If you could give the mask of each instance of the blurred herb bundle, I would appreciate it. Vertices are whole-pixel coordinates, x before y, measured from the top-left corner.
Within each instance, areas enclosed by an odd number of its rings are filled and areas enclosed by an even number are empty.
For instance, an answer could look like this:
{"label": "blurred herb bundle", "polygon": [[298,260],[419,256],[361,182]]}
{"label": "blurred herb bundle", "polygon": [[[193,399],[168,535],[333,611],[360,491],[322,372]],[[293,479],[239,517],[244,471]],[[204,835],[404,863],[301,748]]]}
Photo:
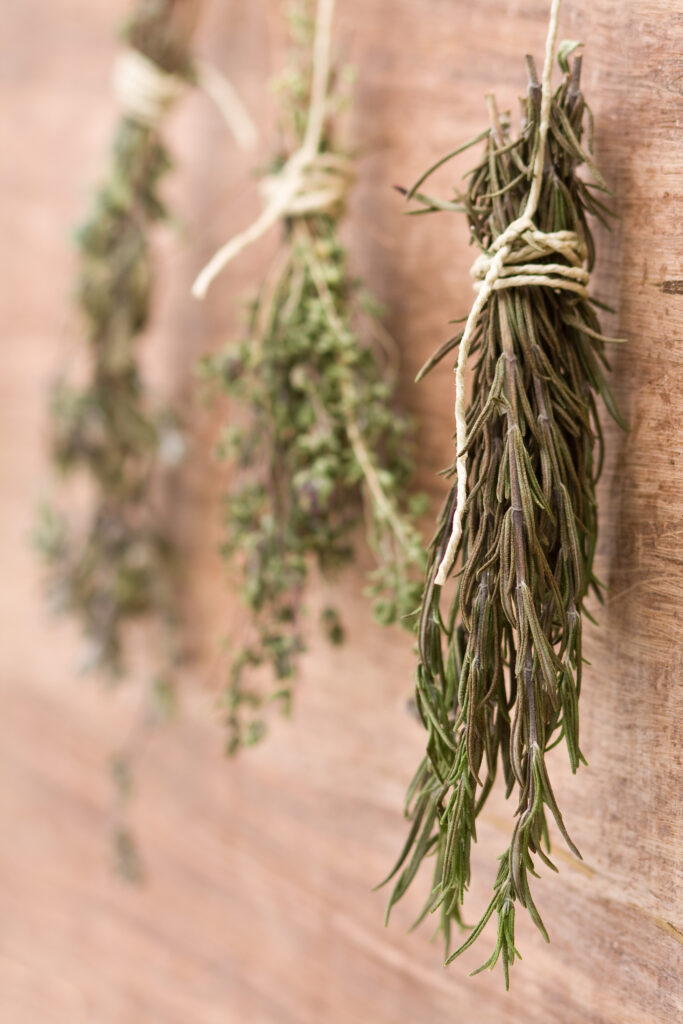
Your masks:
{"label": "blurred herb bundle", "polygon": [[[313,565],[324,574],[354,559],[359,522],[376,559],[368,584],[377,621],[387,625],[398,621],[413,630],[425,555],[414,518],[424,510],[424,498],[407,494],[413,471],[409,421],[393,408],[395,358],[392,343],[379,323],[377,310],[350,272],[338,231],[352,174],[350,161],[334,138],[335,115],[340,108],[338,81],[329,74],[329,31],[332,3],[320,0],[314,33],[309,4],[297,6],[291,21],[296,61],[280,82],[282,133],[287,151],[270,167],[263,192],[275,203],[305,147],[310,147],[300,186],[294,190],[281,214],[283,236],[281,250],[252,307],[245,339],[206,359],[200,371],[243,408],[223,433],[221,452],[233,465],[233,479],[225,503],[225,556],[241,573],[243,598],[251,613],[248,641],[234,653],[223,699],[229,731],[228,751],[257,742],[266,732],[266,705],[275,702],[286,711],[304,642],[301,623],[305,588]],[[332,644],[343,641],[343,628],[334,607],[323,612],[323,626]]]}
{"label": "blurred herb bundle", "polygon": [[[454,591],[446,604],[437,577],[448,548],[458,503],[458,485],[454,481],[431,546],[418,632],[417,707],[428,735],[426,754],[408,790],[406,812],[412,827],[391,878],[398,874],[388,910],[404,895],[424,860],[431,859],[434,882],[420,919],[437,912],[449,962],[471,946],[494,913],[498,922],[496,948],[481,970],[502,961],[505,977],[518,954],[514,939],[515,904],[524,906],[544,937],[548,937],[530,891],[530,875],[536,875],[535,856],[551,869],[546,809],[574,854],[580,856],[565,828],[546,770],[545,753],[564,739],[572,772],[584,761],[579,744],[578,703],[582,677],[582,622],[587,592],[601,593],[593,568],[598,525],[595,490],[602,463],[603,445],[596,401],[601,398],[613,419],[621,422],[605,377],[605,338],[585,285],[596,256],[588,215],[608,224],[609,210],[596,194],[607,190],[591,159],[592,116],[580,90],[580,57],[569,67],[568,56],[577,43],[562,43],[557,53],[564,80],[553,94],[550,83],[553,55],[547,56],[547,138],[541,138],[543,95],[531,58],[527,58],[530,81],[520,133],[514,138],[508,116],[500,116],[490,97],[491,128],[467,146],[487,138],[481,160],[468,176],[467,190],[450,201],[434,200],[419,190],[431,173],[454,153],[428,171],[408,194],[424,211],[447,210],[466,212],[472,237],[486,260],[479,277],[486,281],[505,232],[519,221],[520,229],[499,261],[497,280],[474,319],[471,351],[476,355],[464,446],[458,450],[449,474],[455,478],[460,457],[467,456],[469,489],[456,556]],[[471,847],[476,838],[476,821],[490,793],[500,764],[507,796],[516,793],[516,820],[509,845],[501,857],[492,900],[464,943],[450,955],[452,923],[462,927],[461,908],[471,877]],[[539,174],[535,225],[523,224],[535,175]],[[464,330],[439,350],[422,372],[431,369],[463,340]],[[584,163],[593,179],[586,182],[576,171]],[[588,120],[588,153],[581,141]]]}
{"label": "blurred herb bundle", "polygon": [[[51,394],[51,444],[54,463],[62,475],[79,475],[89,482],[89,500],[86,523],[75,525],[49,503],[41,509],[36,541],[48,565],[48,593],[53,607],[78,619],[85,636],[84,671],[102,670],[113,680],[127,671],[126,632],[132,621],[145,620],[163,627],[159,669],[144,696],[144,721],[165,717],[172,702],[173,670],[177,661],[177,585],[172,545],[156,510],[167,472],[183,457],[184,441],[174,417],[167,409],[154,409],[145,390],[140,367],[139,341],[149,322],[154,274],[150,249],[150,229],[168,216],[160,193],[161,183],[173,164],[160,134],[160,117],[139,117],[125,110],[116,133],[107,176],[96,195],[89,216],[76,235],[81,259],[75,297],[86,328],[88,355],[85,383],[77,387],[60,378]],[[123,33],[129,54],[146,68],[149,61],[169,83],[192,79],[193,73],[188,47],[198,12],[197,0],[141,0]],[[130,836],[122,830],[115,840],[129,875],[138,874]],[[117,780],[130,774],[121,756],[113,773]],[[116,785],[122,798],[130,786]]]}
{"label": "blurred herb bundle", "polygon": [[[140,369],[138,343],[149,322],[153,273],[149,235],[154,224],[168,218],[160,193],[161,182],[172,164],[158,127],[125,113],[116,132],[109,172],[77,237],[81,260],[75,297],[85,323],[89,348],[88,378],[83,387],[72,386],[61,378],[54,388],[51,403],[53,460],[62,474],[85,473],[92,484],[92,510],[82,535],[70,531],[62,514],[46,506],[37,540],[50,566],[49,587],[54,606],[79,618],[88,643],[84,669],[105,669],[114,678],[125,670],[124,633],[129,622],[151,615],[172,626],[176,619],[171,543],[154,512],[153,501],[160,476],[182,456],[183,440],[177,425],[168,410],[153,411],[145,390]],[[144,0],[124,32],[127,43],[170,75],[189,76],[192,70],[187,46],[194,19],[188,20],[187,5],[177,0]]]}

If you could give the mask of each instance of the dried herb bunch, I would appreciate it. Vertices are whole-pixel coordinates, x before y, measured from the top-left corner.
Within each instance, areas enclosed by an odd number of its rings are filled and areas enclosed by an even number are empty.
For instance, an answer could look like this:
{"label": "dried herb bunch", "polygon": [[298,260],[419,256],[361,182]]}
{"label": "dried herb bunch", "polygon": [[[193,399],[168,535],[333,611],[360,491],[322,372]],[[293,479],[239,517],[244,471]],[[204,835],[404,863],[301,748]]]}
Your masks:
{"label": "dried herb bunch", "polygon": [[[414,629],[423,561],[422,542],[413,522],[421,501],[406,494],[412,470],[408,421],[397,413],[391,402],[394,385],[390,345],[359,283],[351,278],[338,230],[351,166],[334,141],[334,114],[339,105],[327,97],[323,127],[307,181],[283,217],[282,249],[252,308],[247,335],[241,342],[206,360],[203,370],[242,405],[247,415],[224,431],[222,451],[234,464],[234,479],[225,503],[226,557],[240,567],[243,597],[252,614],[251,639],[234,655],[225,696],[230,752],[257,741],[265,733],[265,705],[274,701],[287,710],[298,656],[304,647],[300,621],[305,588],[312,565],[325,573],[353,559],[356,525],[364,518],[365,534],[377,560],[368,583],[379,623],[403,622]],[[311,80],[316,72],[310,66],[312,23],[299,10],[292,25],[303,71],[289,72],[282,81],[283,135],[289,142],[289,153],[299,152],[310,125]],[[322,619],[331,642],[340,643],[344,634],[336,610],[327,608]],[[288,164],[283,154],[271,170],[277,177]]]}
{"label": "dried herb bunch", "polygon": [[167,718],[174,705],[174,674],[179,654],[177,642],[177,584],[171,540],[160,523],[158,508],[167,472],[182,457],[183,441],[176,420],[168,409],[154,409],[144,389],[137,347],[149,321],[154,273],[150,245],[151,227],[168,217],[159,189],[172,164],[160,132],[161,117],[185,81],[193,78],[188,46],[198,11],[197,0],[142,0],[124,32],[127,56],[141,80],[133,80],[130,100],[140,109],[126,109],[117,130],[107,175],[77,236],[81,259],[75,297],[86,327],[88,358],[85,384],[77,386],[60,379],[51,395],[51,444],[54,463],[63,474],[88,479],[90,500],[84,524],[68,523],[63,513],[49,504],[42,508],[36,540],[48,564],[48,594],[55,609],[77,617],[85,637],[82,671],[101,670],[114,681],[128,670],[125,636],[132,621],[144,620],[160,628],[158,669],[143,689],[140,718],[127,744],[111,762],[116,795],[113,811],[113,848],[117,870],[129,881],[139,881],[142,870],[136,844],[125,820],[133,779],[133,765],[151,727]]}
{"label": "dried herb bunch", "polygon": [[[449,962],[474,943],[494,913],[499,921],[496,946],[481,970],[502,961],[507,987],[509,967],[519,955],[513,940],[516,903],[526,909],[544,937],[548,937],[530,892],[530,875],[536,875],[535,857],[551,868],[546,812],[550,812],[571,851],[580,856],[564,825],[546,769],[545,753],[564,739],[573,773],[584,759],[579,746],[578,704],[582,674],[582,620],[587,592],[601,593],[593,568],[597,532],[596,487],[604,450],[597,408],[598,395],[617,422],[620,418],[605,378],[605,339],[585,284],[596,255],[587,216],[606,222],[610,212],[596,194],[607,190],[582,141],[587,120],[589,152],[592,117],[580,89],[580,57],[569,68],[568,55],[577,44],[562,44],[558,52],[564,80],[554,93],[548,88],[547,138],[540,142],[542,91],[529,57],[530,81],[521,130],[514,138],[509,121],[490,100],[491,121],[481,160],[468,177],[467,191],[444,203],[418,191],[435,168],[428,171],[409,194],[423,210],[464,210],[474,241],[486,258],[478,277],[485,278],[499,238],[527,208],[536,157],[542,144],[534,231],[525,230],[513,246],[485,303],[474,319],[470,351],[475,354],[471,400],[466,412],[466,443],[448,472],[453,478],[463,455],[469,460],[462,532],[457,544],[453,594],[446,603],[437,576],[448,547],[458,501],[457,482],[446,500],[430,550],[418,632],[417,706],[428,737],[426,754],[408,790],[406,813],[413,825],[391,878],[398,875],[388,909],[404,895],[423,860],[433,858],[433,886],[421,916],[438,912]],[[476,838],[476,821],[491,790],[500,763],[507,795],[516,794],[516,820],[508,848],[502,853],[492,900],[464,943],[449,956],[452,923],[462,926],[461,907],[471,878],[471,847]],[[431,369],[462,341],[464,331],[436,352],[420,375]],[[585,182],[576,172],[584,163],[593,179]],[[572,250],[562,247],[568,231],[575,236]],[[547,248],[534,247],[540,234],[550,240]]]}
{"label": "dried herb bunch", "polygon": [[[81,258],[76,298],[86,326],[89,349],[88,378],[81,388],[60,380],[52,394],[52,447],[55,464],[63,473],[85,472],[94,487],[93,508],[83,534],[68,530],[64,517],[50,508],[45,511],[39,542],[51,568],[49,588],[56,607],[73,613],[81,622],[87,641],[86,669],[103,668],[115,677],[124,671],[124,631],[129,622],[151,615],[170,625],[175,621],[175,588],[171,567],[171,545],[152,508],[154,491],[166,465],[176,461],[183,448],[180,434],[168,411],[152,410],[140,374],[138,343],[149,321],[153,272],[149,235],[153,225],[167,217],[159,186],[172,164],[157,124],[126,114],[118,127],[107,177],[96,195],[91,213],[77,235]],[[189,4],[180,0],[144,0],[124,33],[128,44],[167,73],[183,77],[192,74],[187,46],[193,22]]]}

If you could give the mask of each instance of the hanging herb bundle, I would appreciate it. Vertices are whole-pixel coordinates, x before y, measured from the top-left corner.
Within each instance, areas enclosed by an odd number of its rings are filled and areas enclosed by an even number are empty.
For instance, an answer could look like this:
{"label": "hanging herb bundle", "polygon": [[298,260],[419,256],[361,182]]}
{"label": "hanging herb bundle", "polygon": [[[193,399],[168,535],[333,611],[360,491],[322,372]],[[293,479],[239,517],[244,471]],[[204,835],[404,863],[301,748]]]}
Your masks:
{"label": "hanging herb bundle", "polygon": [[[430,550],[418,632],[417,706],[428,737],[426,755],[409,788],[406,813],[413,825],[392,877],[398,874],[388,909],[404,895],[424,859],[433,859],[433,886],[421,916],[438,913],[449,962],[474,943],[494,913],[498,922],[496,948],[480,970],[502,961],[507,987],[509,967],[519,955],[514,942],[515,907],[520,904],[548,939],[530,890],[530,876],[536,874],[535,856],[550,868],[547,810],[573,853],[581,856],[566,831],[544,763],[547,750],[564,740],[573,773],[584,759],[579,746],[578,702],[582,675],[582,619],[589,590],[601,596],[593,568],[597,529],[595,489],[603,458],[597,396],[616,420],[620,419],[605,378],[605,342],[587,286],[596,255],[587,215],[606,221],[609,211],[595,193],[607,190],[583,144],[584,122],[592,119],[580,89],[580,57],[569,68],[568,57],[577,44],[561,43],[558,60],[565,77],[554,94],[551,85],[559,2],[554,0],[542,86],[528,57],[530,80],[523,124],[517,138],[490,98],[491,128],[468,146],[486,138],[483,157],[470,175],[467,191],[453,202],[434,200],[419,191],[433,167],[408,194],[425,210],[464,210],[480,255],[473,268],[479,294],[463,331],[428,362],[424,374],[459,344],[456,405],[457,455],[450,472],[455,479]],[[508,796],[515,793],[517,804],[510,844],[501,857],[492,900],[464,943],[449,957],[452,922],[462,926],[461,907],[471,876],[471,847],[476,838],[476,821],[492,789],[499,762]],[[469,351],[475,354],[471,401],[465,409],[463,372]],[[454,577],[454,592],[446,605],[441,586]],[[587,183],[576,171],[585,163],[594,179]]]}
{"label": "hanging herb bundle", "polygon": [[[177,618],[172,544],[153,507],[166,471],[182,455],[183,439],[170,412],[152,410],[141,378],[138,344],[149,321],[153,275],[149,233],[155,223],[168,219],[159,188],[172,163],[159,131],[163,116],[193,76],[188,47],[198,12],[197,0],[142,0],[124,32],[127,46],[117,65],[115,83],[124,113],[115,137],[109,172],[77,237],[81,258],[76,298],[85,323],[89,348],[87,382],[79,388],[60,380],[52,394],[52,453],[57,468],[68,476],[78,471],[89,479],[92,494],[89,518],[82,530],[69,528],[63,515],[48,505],[42,512],[37,541],[49,567],[48,587],[53,606],[78,618],[86,639],[83,670],[103,670],[114,680],[126,671],[125,636],[128,625],[137,620],[157,621],[166,629],[159,671],[145,697],[142,722],[145,727],[167,714],[172,698],[172,673],[178,657],[173,633]],[[126,876],[135,879],[140,872],[135,845],[117,810],[114,842],[119,866]],[[131,759],[144,727],[115,761],[113,769],[121,809],[130,788]]]}
{"label": "hanging herb bundle", "polygon": [[52,394],[52,451],[55,464],[64,474],[84,470],[95,488],[92,516],[82,536],[70,536],[64,518],[52,508],[45,508],[37,541],[51,567],[50,590],[56,607],[70,611],[81,621],[88,644],[85,668],[101,668],[118,677],[124,669],[124,632],[131,621],[151,616],[173,627],[177,616],[171,545],[152,504],[165,470],[179,462],[184,446],[175,418],[167,409],[153,410],[143,385],[138,348],[150,318],[154,272],[150,247],[153,226],[170,218],[161,196],[161,185],[173,162],[161,136],[164,118],[189,85],[198,85],[213,99],[240,145],[253,145],[256,131],[230,83],[214,67],[191,60],[190,44],[200,9],[200,0],[141,0],[123,33],[126,45],[115,66],[114,86],[124,112],[115,136],[108,174],[77,237],[81,258],[76,297],[87,330],[89,364],[86,384],[77,388],[61,380]]}
{"label": "hanging herb bundle", "polygon": [[[369,579],[376,618],[383,623],[403,622],[413,629],[420,590],[417,582],[423,562],[421,539],[413,523],[420,499],[409,501],[405,493],[412,471],[407,421],[391,407],[393,384],[390,362],[378,344],[384,336],[357,282],[351,279],[338,229],[352,173],[350,160],[335,147],[331,101],[328,90],[332,2],[322,0],[318,5],[312,69],[289,75],[284,95],[283,136],[289,140],[291,156],[281,156],[263,188],[268,202],[259,222],[224,248],[199,277],[195,291],[200,296],[221,267],[277,220],[283,221],[282,249],[252,308],[247,337],[204,363],[203,371],[248,410],[247,425],[230,425],[224,436],[223,452],[233,461],[235,477],[225,504],[226,556],[240,565],[243,597],[252,614],[251,637],[233,658],[225,699],[231,753],[260,739],[265,730],[264,705],[275,700],[288,709],[298,656],[304,647],[301,629],[302,600],[312,564],[324,573],[353,558],[354,530],[362,514],[377,564]],[[342,627],[335,609],[328,608],[322,617],[331,642],[342,641]],[[311,20],[298,13],[295,24],[299,46],[310,51]],[[262,669],[276,682],[264,686]],[[360,336],[361,325],[367,326],[367,339]]]}
{"label": "hanging herb bundle", "polygon": [[93,512],[83,536],[69,536],[63,517],[49,510],[41,536],[42,548],[51,565],[50,589],[57,606],[73,613],[81,621],[88,644],[85,668],[103,668],[116,677],[124,670],[123,634],[130,621],[152,614],[171,624],[174,620],[174,587],[170,571],[171,546],[152,509],[152,494],[161,467],[176,459],[183,445],[170,414],[152,412],[142,384],[137,347],[148,324],[153,276],[149,239],[151,225],[168,217],[159,192],[162,180],[172,164],[160,134],[161,115],[191,71],[188,44],[198,5],[176,0],[144,0],[125,31],[128,59],[137,62],[138,73],[155,74],[168,83],[165,96],[136,97],[136,105],[126,110],[116,134],[109,173],[78,236],[81,261],[76,297],[86,325],[90,365],[86,384],[78,389],[60,380],[52,394],[52,448],[55,465],[63,472],[86,471],[95,488]]}

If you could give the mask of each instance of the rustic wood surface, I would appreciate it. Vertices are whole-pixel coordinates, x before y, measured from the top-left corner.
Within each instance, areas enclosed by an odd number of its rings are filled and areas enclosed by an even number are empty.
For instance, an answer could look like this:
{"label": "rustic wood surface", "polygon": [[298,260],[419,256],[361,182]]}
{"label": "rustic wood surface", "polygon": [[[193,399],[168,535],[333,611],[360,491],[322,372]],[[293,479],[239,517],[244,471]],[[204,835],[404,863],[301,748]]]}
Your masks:
{"label": "rustic wood surface", "polygon": [[[446,1024],[460,1019],[485,1024],[670,1024],[681,1019],[681,599],[683,246],[681,242],[683,159],[683,6],[679,0],[567,0],[560,35],[585,40],[585,88],[595,113],[597,159],[617,197],[621,219],[611,236],[600,230],[595,293],[618,309],[608,327],[630,340],[614,353],[613,385],[632,430],[626,437],[608,425],[608,459],[601,490],[599,573],[611,589],[597,629],[589,626],[581,740],[590,765],[572,779],[559,752],[553,763],[556,792],[584,863],[557,851],[560,876],[540,879],[535,892],[553,942],[548,947],[520,914],[519,944],[524,954],[506,995],[499,974],[468,979],[492,938],[446,970],[428,927],[406,934],[424,887],[383,926],[386,892],[371,893],[403,841],[402,797],[421,750],[422,732],[406,710],[414,670],[410,639],[371,626],[357,570],[337,583],[350,643],[334,655],[312,631],[292,723],[278,723],[266,745],[233,764],[225,761],[212,697],[220,683],[219,637],[244,623],[215,552],[223,471],[211,459],[216,417],[188,396],[191,362],[236,329],[239,302],[274,250],[268,238],[224,276],[203,308],[187,298],[192,275],[215,246],[259,209],[249,167],[270,153],[274,109],[264,85],[283,55],[282,2],[208,1],[199,43],[230,75],[266,129],[258,156],[240,155],[208,103],[193,94],[173,118],[171,132],[180,166],[169,187],[185,227],[182,237],[168,232],[159,239],[158,325],[146,348],[154,386],[185,397],[195,440],[171,503],[190,569],[184,589],[194,660],[185,675],[182,720],[154,736],[145,752],[133,816],[148,868],[147,884],[137,891],[111,875],[107,838],[112,800],[104,764],[138,714],[134,684],[110,694],[74,673],[78,639],[69,625],[54,625],[40,601],[40,573],[29,543],[34,504],[50,487],[45,449],[47,382],[78,345],[78,324],[67,306],[75,261],[67,235],[102,167],[116,114],[107,81],[124,0],[24,0],[0,5],[0,113],[3,360],[0,379],[1,710],[0,763],[0,1021],[4,1024],[322,1024]],[[338,45],[359,70],[350,138],[361,154],[347,231],[353,262],[389,310],[389,326],[403,351],[402,398],[418,417],[422,483],[438,501],[437,471],[451,458],[452,377],[447,366],[414,388],[415,370],[470,302],[468,238],[461,218],[404,218],[392,184],[405,182],[484,123],[486,90],[514,109],[524,84],[523,52],[542,57],[547,3],[541,0],[348,0],[339,3]],[[510,826],[511,809],[498,794],[484,816],[475,855],[470,918],[482,907]],[[313,613],[332,588],[322,583],[310,594]],[[443,187],[467,166],[462,162],[441,176]]]}

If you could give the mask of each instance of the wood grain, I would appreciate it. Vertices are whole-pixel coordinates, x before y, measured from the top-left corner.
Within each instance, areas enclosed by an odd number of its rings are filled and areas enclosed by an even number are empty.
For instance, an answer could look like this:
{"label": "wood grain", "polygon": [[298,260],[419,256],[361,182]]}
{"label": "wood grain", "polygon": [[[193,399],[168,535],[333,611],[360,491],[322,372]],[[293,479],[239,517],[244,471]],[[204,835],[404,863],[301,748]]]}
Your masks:
{"label": "wood grain", "polygon": [[[331,593],[339,594],[350,641],[334,658],[312,630],[293,722],[277,724],[267,744],[235,763],[225,762],[212,697],[220,682],[219,638],[245,622],[216,555],[223,471],[210,458],[216,418],[189,395],[191,362],[236,329],[240,302],[274,250],[271,237],[231,270],[201,308],[186,297],[194,273],[211,250],[259,209],[249,167],[270,154],[274,109],[263,82],[281,63],[284,40],[280,2],[207,4],[200,46],[228,72],[266,128],[256,159],[237,153],[214,112],[196,95],[174,117],[171,133],[180,164],[169,190],[185,226],[185,235],[159,238],[158,320],[146,352],[155,388],[184,396],[193,432],[191,455],[172,496],[175,521],[190,569],[184,590],[194,661],[186,673],[183,720],[153,737],[145,755],[133,814],[150,873],[142,892],[122,885],[111,874],[106,840],[111,803],[104,763],[137,714],[134,684],[109,694],[73,674],[78,641],[69,625],[54,626],[40,602],[40,573],[28,543],[35,501],[50,486],[45,451],[47,381],[78,343],[78,326],[67,306],[75,259],[66,238],[103,163],[115,116],[107,78],[123,0],[25,0],[1,8],[0,111],[3,357],[0,381],[0,536],[3,585],[0,595],[2,704],[0,748],[0,1023],[5,1024],[233,1024],[443,1024],[461,1019],[486,1024],[673,1024],[681,1018],[681,915],[682,512],[683,152],[683,6],[679,0],[575,0],[564,5],[561,35],[585,40],[585,89],[595,113],[597,160],[614,191],[621,219],[612,234],[600,232],[595,294],[617,308],[607,326],[630,340],[614,352],[613,386],[631,427],[627,436],[607,425],[608,458],[601,490],[600,572],[610,595],[588,635],[581,741],[590,765],[572,779],[559,752],[552,765],[559,804],[585,858],[582,865],[558,851],[561,875],[538,881],[538,902],[553,939],[548,947],[525,921],[518,937],[524,956],[506,996],[499,976],[467,977],[483,949],[445,970],[428,928],[406,934],[421,895],[416,891],[384,930],[385,893],[371,893],[402,843],[402,794],[421,751],[422,733],[405,709],[414,670],[409,639],[370,626],[359,570],[313,588],[310,619]],[[415,388],[413,374],[471,300],[466,229],[457,217],[405,219],[392,184],[409,182],[430,162],[478,130],[485,118],[483,95],[490,88],[513,110],[524,80],[523,52],[542,53],[547,5],[539,0],[349,0],[340,6],[338,45],[359,70],[351,134],[361,158],[346,235],[355,266],[385,305],[402,353],[402,398],[418,417],[422,484],[438,500],[438,470],[451,459],[452,376],[447,367]],[[498,794],[481,824],[469,917],[482,907],[510,824],[511,809]],[[441,175],[444,189],[467,165],[462,162]]]}

